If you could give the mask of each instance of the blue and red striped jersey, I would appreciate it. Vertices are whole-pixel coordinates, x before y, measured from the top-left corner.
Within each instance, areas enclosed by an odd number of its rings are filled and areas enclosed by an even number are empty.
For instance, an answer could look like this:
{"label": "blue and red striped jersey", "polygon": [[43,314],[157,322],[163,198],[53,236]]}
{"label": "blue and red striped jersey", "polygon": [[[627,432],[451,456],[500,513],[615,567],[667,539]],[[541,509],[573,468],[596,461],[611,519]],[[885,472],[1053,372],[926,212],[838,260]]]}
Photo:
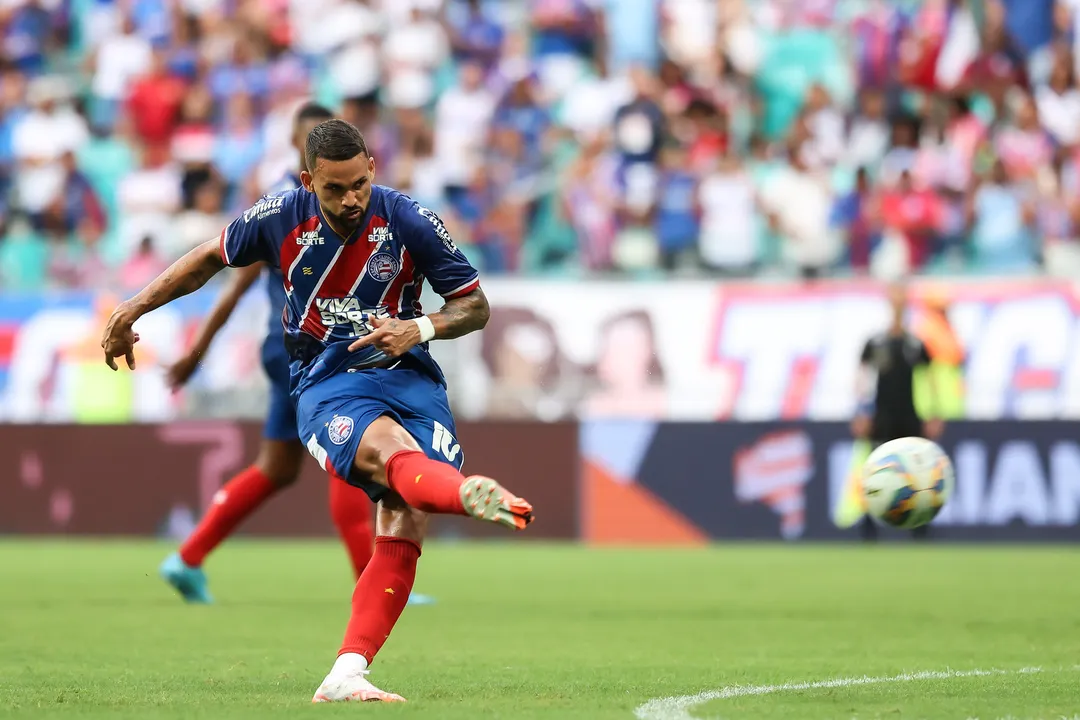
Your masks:
{"label": "blue and red striped jersey", "polygon": [[[401,192],[376,184],[365,216],[351,236],[343,239],[325,222],[316,196],[302,187],[262,198],[221,232],[220,242],[222,258],[229,266],[240,267],[263,261],[281,270],[286,299],[282,320],[291,362],[292,386],[295,393],[329,375],[355,368],[371,367],[387,359],[382,352],[370,347],[351,354],[347,345],[372,331],[370,320],[373,315],[411,319],[422,314],[420,298],[425,279],[446,300],[470,293],[479,287],[478,272],[456,246],[439,217]],[[443,375],[424,344],[411,352],[440,382]]]}
{"label": "blue and red striped jersey", "polygon": [[[276,354],[283,360],[285,356],[282,333],[281,320],[286,302],[286,297],[280,268],[267,266],[267,271],[263,273],[270,306],[267,341],[274,344]],[[283,177],[269,189],[268,194],[282,194],[301,187],[302,183],[298,175],[290,173]],[[283,373],[287,376],[287,371]]]}

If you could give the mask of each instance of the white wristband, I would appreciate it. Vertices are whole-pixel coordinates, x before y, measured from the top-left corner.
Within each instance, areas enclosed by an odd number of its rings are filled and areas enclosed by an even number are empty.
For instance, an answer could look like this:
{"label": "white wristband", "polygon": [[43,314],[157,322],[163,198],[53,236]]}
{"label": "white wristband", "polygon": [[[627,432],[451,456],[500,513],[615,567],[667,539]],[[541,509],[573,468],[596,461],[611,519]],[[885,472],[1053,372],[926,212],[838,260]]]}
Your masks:
{"label": "white wristband", "polygon": [[417,325],[419,329],[421,338],[421,342],[428,342],[435,338],[436,331],[432,322],[427,316],[419,316],[413,320]]}

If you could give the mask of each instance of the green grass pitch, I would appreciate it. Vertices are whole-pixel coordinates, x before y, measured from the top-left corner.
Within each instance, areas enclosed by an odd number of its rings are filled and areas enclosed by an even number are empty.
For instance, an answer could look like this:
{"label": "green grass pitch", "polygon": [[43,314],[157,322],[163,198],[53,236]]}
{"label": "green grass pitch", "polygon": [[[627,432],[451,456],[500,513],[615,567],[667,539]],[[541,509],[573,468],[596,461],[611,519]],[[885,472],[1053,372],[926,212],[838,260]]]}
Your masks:
{"label": "green grass pitch", "polygon": [[[221,549],[207,566],[217,606],[185,607],[156,576],[156,565],[170,547],[156,543],[0,541],[0,718],[300,718],[352,716],[399,718],[566,718],[628,720],[650,699],[717,691],[733,685],[773,685],[929,671],[1002,670],[1008,673],[802,689],[712,699],[688,708],[681,717],[819,719],[996,718],[1053,720],[1080,716],[1080,555],[1068,548],[983,548],[901,544],[874,547],[732,545],[700,550],[592,550],[566,545],[432,544],[421,561],[417,590],[437,596],[436,606],[408,608],[373,668],[372,681],[409,699],[407,705],[310,705],[310,697],[333,661],[348,613],[351,584],[343,551],[333,543],[235,542]],[[1040,672],[1014,673],[1036,665]]]}

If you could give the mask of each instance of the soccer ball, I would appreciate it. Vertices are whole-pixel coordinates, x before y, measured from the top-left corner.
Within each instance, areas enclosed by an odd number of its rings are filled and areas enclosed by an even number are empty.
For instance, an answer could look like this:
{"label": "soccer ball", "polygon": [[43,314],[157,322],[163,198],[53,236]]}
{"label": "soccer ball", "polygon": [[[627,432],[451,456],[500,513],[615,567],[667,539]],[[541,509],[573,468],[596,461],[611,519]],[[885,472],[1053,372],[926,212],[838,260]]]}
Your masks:
{"label": "soccer ball", "polygon": [[898,528],[911,529],[927,524],[936,516],[952,494],[955,484],[954,469],[948,456],[935,442],[917,437],[906,437],[884,443],[872,452],[863,467],[862,491],[866,509],[871,516],[882,523]]}

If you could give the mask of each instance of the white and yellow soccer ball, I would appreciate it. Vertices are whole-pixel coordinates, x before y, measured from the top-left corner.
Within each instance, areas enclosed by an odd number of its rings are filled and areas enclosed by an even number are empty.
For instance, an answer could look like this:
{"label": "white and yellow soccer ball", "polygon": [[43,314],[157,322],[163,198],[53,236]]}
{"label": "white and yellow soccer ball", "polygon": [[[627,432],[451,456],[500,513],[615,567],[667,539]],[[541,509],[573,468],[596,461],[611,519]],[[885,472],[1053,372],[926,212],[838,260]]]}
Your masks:
{"label": "white and yellow soccer ball", "polygon": [[906,437],[884,443],[872,452],[863,467],[862,494],[867,512],[883,524],[904,529],[913,529],[931,522],[951,496],[955,486],[955,475],[951,460],[941,447],[926,438]]}

